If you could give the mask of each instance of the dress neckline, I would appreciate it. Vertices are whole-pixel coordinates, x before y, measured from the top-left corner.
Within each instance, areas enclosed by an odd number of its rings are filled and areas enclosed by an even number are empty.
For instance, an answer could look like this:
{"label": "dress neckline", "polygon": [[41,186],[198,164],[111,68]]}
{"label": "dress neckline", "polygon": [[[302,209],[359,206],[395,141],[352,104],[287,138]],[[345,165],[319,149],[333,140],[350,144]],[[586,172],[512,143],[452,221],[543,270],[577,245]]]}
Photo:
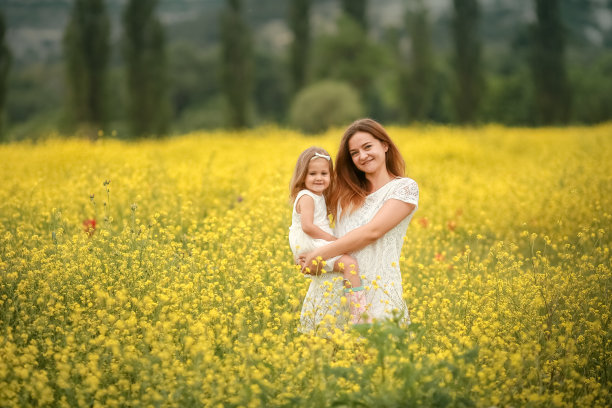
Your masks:
{"label": "dress neckline", "polygon": [[401,177],[397,177],[393,178],[376,190],[368,194],[366,197],[368,197],[372,196],[382,190],[383,190],[394,181],[403,178]]}

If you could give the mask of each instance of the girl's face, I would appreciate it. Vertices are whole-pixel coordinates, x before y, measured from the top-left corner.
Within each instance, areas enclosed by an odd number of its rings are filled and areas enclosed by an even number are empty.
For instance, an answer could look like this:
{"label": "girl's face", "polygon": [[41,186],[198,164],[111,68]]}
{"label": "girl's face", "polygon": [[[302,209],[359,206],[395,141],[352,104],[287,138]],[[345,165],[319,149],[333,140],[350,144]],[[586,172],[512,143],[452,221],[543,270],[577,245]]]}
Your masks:
{"label": "girl's face", "polygon": [[330,166],[328,160],[321,158],[315,158],[309,161],[306,177],[304,183],[306,188],[316,194],[320,195],[329,187],[331,178],[330,171]]}
{"label": "girl's face", "polygon": [[373,174],[377,172],[382,168],[386,168],[386,153],[388,149],[387,145],[374,137],[369,133],[361,131],[357,132],[349,139],[348,144],[349,153],[353,162],[357,168],[367,174]]}

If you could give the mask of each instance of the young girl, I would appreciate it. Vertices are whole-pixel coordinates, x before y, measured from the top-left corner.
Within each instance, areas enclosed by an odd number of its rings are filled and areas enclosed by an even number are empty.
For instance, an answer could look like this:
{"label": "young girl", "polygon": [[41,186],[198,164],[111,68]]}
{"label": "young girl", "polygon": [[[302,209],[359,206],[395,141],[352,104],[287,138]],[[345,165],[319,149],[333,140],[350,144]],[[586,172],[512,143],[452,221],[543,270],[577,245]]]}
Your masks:
{"label": "young girl", "polygon": [[[301,255],[309,252],[337,239],[332,233],[329,223],[326,199],[333,185],[333,165],[329,153],[320,147],[311,147],[302,152],[298,159],[290,186],[290,200],[293,204],[292,223],[289,234],[290,247],[296,259]],[[323,269],[329,272],[342,272],[344,280],[344,290],[349,302],[350,320],[351,324],[362,323],[362,315],[365,311],[365,297],[356,261],[348,255],[342,255],[326,260]]]}

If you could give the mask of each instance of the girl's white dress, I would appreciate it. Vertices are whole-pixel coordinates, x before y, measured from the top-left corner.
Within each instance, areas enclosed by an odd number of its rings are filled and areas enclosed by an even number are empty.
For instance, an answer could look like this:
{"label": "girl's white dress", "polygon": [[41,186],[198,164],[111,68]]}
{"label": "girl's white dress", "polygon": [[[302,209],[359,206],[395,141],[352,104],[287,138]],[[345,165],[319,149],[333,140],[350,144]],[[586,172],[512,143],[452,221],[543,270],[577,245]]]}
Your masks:
{"label": "girl's white dress", "polygon": [[[301,327],[315,328],[321,322],[326,314],[331,314],[337,309],[335,302],[329,303],[330,298],[328,293],[330,286],[329,279],[334,278],[334,282],[339,282],[339,286],[333,286],[342,288],[342,275],[337,273],[330,273],[339,256],[326,261],[323,274],[319,276],[304,275],[312,278],[311,283],[303,304],[301,316]],[[294,256],[309,252],[330,242],[322,239],[315,239],[306,234],[301,228],[301,216],[296,210],[297,203],[302,196],[308,195],[314,199],[314,212],[313,223],[324,231],[333,234],[329,222],[325,198],[305,189],[300,191],[297,195],[293,206],[292,219],[292,224],[289,230],[289,243]]]}
{"label": "girl's white dress", "polygon": [[[387,319],[398,313],[402,323],[410,323],[408,309],[403,297],[402,280],[399,265],[399,261],[404,235],[416,209],[413,212],[375,242],[351,254],[357,261],[362,279],[362,285],[366,288],[367,310],[368,316],[374,319]],[[303,303],[300,332],[321,332],[336,327],[341,329],[346,325],[347,307],[341,301],[343,294],[342,276],[337,273],[329,273],[313,278]],[[352,213],[346,212],[343,216],[340,208],[334,234],[339,238],[356,228],[368,223],[388,200],[395,199],[418,206],[419,192],[417,183],[409,178],[396,178],[366,197],[364,204]]]}
{"label": "girl's white dress", "polygon": [[[300,191],[297,195],[293,206],[292,219],[292,224],[289,230],[289,243],[294,256],[309,252],[330,242],[322,239],[316,239],[311,237],[304,232],[301,225],[301,214],[297,213],[296,208],[298,201],[302,196],[307,195],[313,198],[314,202],[314,207],[313,224],[328,233],[334,235],[329,223],[326,202],[324,196],[316,194],[306,189]],[[332,272],[334,264],[339,257],[335,257],[326,261],[325,269]]]}

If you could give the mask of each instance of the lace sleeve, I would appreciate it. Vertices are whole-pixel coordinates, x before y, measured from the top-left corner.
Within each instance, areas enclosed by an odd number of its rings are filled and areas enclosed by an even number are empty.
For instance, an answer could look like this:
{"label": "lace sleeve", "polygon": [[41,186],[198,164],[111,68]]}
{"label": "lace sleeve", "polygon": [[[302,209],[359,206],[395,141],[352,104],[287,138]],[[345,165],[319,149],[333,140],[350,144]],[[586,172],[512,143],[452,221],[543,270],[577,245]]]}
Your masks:
{"label": "lace sleeve", "polygon": [[400,180],[394,188],[389,197],[389,199],[396,199],[408,203],[413,204],[418,208],[419,193],[419,189],[417,184],[413,179],[405,178]]}

